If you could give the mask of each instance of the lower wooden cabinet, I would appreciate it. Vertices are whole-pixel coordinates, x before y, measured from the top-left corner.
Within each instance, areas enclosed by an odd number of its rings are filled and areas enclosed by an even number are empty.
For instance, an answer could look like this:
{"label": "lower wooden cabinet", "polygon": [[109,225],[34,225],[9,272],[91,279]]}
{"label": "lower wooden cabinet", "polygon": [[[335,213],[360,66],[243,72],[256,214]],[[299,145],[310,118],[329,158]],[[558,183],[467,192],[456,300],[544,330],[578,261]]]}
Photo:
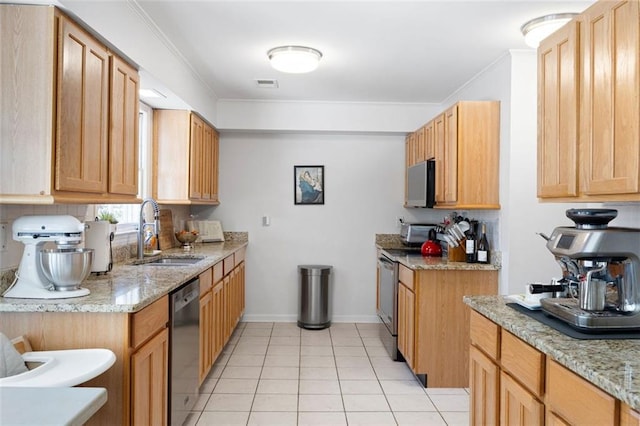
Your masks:
{"label": "lower wooden cabinet", "polygon": [[[200,384],[204,381],[222,350],[228,341],[244,312],[245,301],[244,278],[245,265],[244,260],[244,249],[241,250],[225,258],[200,276],[201,280],[200,311],[200,331],[199,374]],[[203,286],[203,279],[211,284]]]}
{"label": "lower wooden cabinet", "polygon": [[499,417],[499,410],[500,390],[499,386],[500,370],[498,366],[487,356],[474,346],[471,346],[470,350],[469,369],[469,379],[471,395],[470,398],[470,425],[485,425],[487,426],[498,425]]}
{"label": "lower wooden cabinet", "polygon": [[500,375],[500,424],[505,425],[544,425],[544,405],[525,388],[521,385],[508,374],[503,371]]}
{"label": "lower wooden cabinet", "polygon": [[167,425],[168,401],[168,369],[169,347],[169,330],[165,328],[147,343],[137,350],[131,357],[131,417],[133,425]]}
{"label": "lower wooden cabinet", "polygon": [[[472,426],[499,425],[640,425],[640,413],[613,397],[544,354],[483,316],[474,311],[471,316],[470,383],[470,422]],[[491,351],[496,346],[491,342],[497,342],[498,352]]]}
{"label": "lower wooden cabinet", "polygon": [[400,264],[399,275],[401,284],[398,305],[399,327],[398,331],[399,349],[414,373],[418,375],[426,375],[427,387],[467,387],[469,383],[469,309],[462,301],[464,295],[491,295],[497,293],[498,279],[497,270],[412,270]]}

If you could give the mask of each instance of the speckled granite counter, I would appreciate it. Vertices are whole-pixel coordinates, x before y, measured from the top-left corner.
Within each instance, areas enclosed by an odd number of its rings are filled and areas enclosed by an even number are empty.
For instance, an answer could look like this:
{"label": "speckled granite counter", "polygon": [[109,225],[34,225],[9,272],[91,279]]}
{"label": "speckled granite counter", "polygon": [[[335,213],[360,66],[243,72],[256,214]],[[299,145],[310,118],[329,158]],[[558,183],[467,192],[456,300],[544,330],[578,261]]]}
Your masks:
{"label": "speckled granite counter", "polygon": [[162,256],[177,257],[204,257],[204,259],[192,265],[184,266],[159,266],[137,265],[132,262],[116,264],[111,272],[105,275],[91,275],[81,286],[90,290],[89,296],[65,299],[13,299],[0,297],[0,312],[136,312],[160,298],[236,251],[248,245],[247,238],[229,240],[222,243],[210,243],[196,244],[194,248],[187,252],[180,248],[163,251]]}
{"label": "speckled granite counter", "polygon": [[499,270],[501,266],[500,252],[492,252],[492,264],[482,264],[450,261],[445,257],[423,257],[420,253],[419,247],[415,247],[415,253],[400,255],[393,255],[385,250],[408,249],[402,242],[399,234],[376,234],[376,248],[385,251],[386,255],[393,258],[400,263],[411,269],[417,270],[421,269],[434,270]]}
{"label": "speckled granite counter", "polygon": [[475,296],[464,298],[464,302],[475,310],[585,379],[617,398],[625,402],[635,409],[640,411],[640,340],[579,340],[571,338],[507,306],[508,301],[501,296]]}

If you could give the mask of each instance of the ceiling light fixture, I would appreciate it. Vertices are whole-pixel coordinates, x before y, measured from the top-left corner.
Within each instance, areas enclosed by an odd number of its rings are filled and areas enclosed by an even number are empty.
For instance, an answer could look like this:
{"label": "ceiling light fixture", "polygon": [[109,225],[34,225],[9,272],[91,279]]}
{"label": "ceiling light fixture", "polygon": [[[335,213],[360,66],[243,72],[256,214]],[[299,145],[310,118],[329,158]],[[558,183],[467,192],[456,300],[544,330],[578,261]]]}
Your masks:
{"label": "ceiling light fixture", "polygon": [[139,96],[142,98],[167,98],[165,97],[167,96],[155,89],[140,89],[139,92]]}
{"label": "ceiling light fixture", "polygon": [[573,18],[579,14],[576,13],[559,13],[542,16],[531,20],[522,25],[521,31],[525,39],[525,43],[532,48],[537,48],[541,40],[542,40],[564,25]]}
{"label": "ceiling light fixture", "polygon": [[318,50],[313,48],[302,46],[280,46],[269,50],[267,53],[272,66],[277,70],[288,73],[305,73],[310,72],[316,69],[323,54]]}

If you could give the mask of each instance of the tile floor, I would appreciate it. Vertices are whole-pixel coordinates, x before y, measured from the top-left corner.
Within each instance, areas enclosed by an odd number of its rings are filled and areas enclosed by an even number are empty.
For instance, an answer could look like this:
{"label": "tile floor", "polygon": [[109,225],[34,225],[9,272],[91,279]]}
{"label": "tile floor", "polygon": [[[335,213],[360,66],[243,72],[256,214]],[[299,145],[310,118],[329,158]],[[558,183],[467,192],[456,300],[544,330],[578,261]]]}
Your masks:
{"label": "tile floor", "polygon": [[307,330],[299,328],[295,323],[240,323],[208,377],[202,385],[200,398],[185,424],[190,426],[249,425],[305,426],[376,425],[468,425],[469,394],[467,389],[431,389],[422,387],[404,363],[391,361],[378,336],[378,324],[359,324],[334,323],[330,328],[322,330]]}

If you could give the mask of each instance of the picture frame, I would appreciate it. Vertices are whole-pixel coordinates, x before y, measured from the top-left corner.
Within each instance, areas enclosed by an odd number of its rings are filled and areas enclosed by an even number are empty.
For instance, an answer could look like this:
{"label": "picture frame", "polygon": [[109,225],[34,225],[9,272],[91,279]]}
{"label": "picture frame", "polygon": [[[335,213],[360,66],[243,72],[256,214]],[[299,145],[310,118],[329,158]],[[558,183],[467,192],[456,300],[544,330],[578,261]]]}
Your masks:
{"label": "picture frame", "polygon": [[324,172],[324,165],[294,165],[294,205],[323,205],[325,197]]}

